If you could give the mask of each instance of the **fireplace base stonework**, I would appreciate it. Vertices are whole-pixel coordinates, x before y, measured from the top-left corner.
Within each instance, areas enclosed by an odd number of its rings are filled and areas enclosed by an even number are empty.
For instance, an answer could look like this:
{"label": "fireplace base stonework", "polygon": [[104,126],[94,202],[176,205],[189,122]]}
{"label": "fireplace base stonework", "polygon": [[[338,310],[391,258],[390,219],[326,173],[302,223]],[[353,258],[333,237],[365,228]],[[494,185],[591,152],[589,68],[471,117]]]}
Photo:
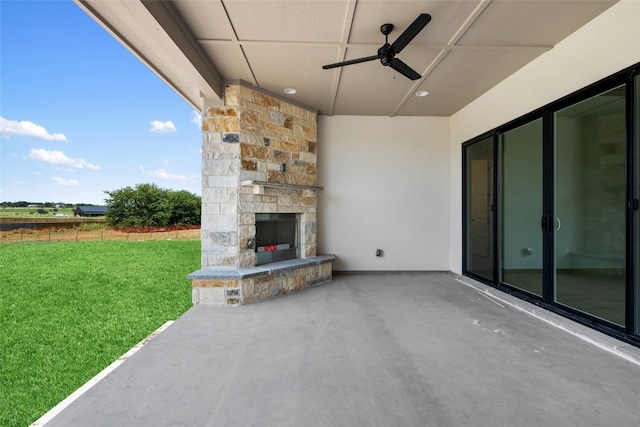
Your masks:
{"label": "fireplace base stonework", "polygon": [[[226,85],[223,107],[207,107],[203,112],[202,175],[202,224],[201,235],[202,269],[187,276],[192,280],[194,304],[219,305],[236,305],[254,302],[313,286],[331,280],[333,256],[317,256],[317,192],[323,189],[317,185],[317,137],[316,112],[308,108],[285,101],[242,82]],[[256,266],[256,214],[264,213],[296,214],[299,258]]]}
{"label": "fireplace base stonework", "polygon": [[246,304],[276,297],[331,281],[332,277],[332,263],[336,257],[330,255],[301,259],[282,261],[251,268],[223,271],[202,269],[189,275],[193,285],[192,299],[195,305],[235,305]]}

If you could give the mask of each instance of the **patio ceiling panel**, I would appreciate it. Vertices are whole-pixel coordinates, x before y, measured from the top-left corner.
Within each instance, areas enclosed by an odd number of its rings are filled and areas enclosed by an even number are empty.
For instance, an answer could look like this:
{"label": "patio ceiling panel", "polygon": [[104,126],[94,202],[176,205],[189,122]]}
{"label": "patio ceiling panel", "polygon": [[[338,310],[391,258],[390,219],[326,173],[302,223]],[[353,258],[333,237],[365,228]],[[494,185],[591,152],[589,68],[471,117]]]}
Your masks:
{"label": "patio ceiling panel", "polygon": [[[258,78],[257,83],[259,87],[265,87],[281,96],[286,97],[296,102],[315,107],[322,111],[328,111],[331,107],[333,99],[332,94],[327,88],[332,86],[334,74],[322,69],[323,64],[332,61],[336,54],[335,47],[323,45],[311,47],[304,45],[271,45],[249,44],[244,47],[244,51],[253,72]],[[284,88],[295,88],[298,92],[291,96],[283,94]],[[274,67],[278,72],[273,72]]]}
{"label": "patio ceiling panel", "polygon": [[[428,13],[433,17],[438,16],[440,7],[447,8],[446,3],[459,3],[440,0],[429,0],[425,1],[357,1],[356,12],[354,16],[349,38],[349,43],[356,44],[367,44],[371,43],[379,47],[384,43],[384,37],[380,31],[380,25],[391,22],[394,26],[393,30],[389,35],[389,43],[393,43],[396,39],[416,18],[419,14]],[[428,31],[433,22],[432,20],[417,36],[411,44],[430,44],[434,41],[429,38]],[[480,0],[475,0],[468,3],[476,3]]]}
{"label": "patio ceiling panel", "polygon": [[259,85],[255,79],[250,66],[246,59],[245,54],[239,45],[223,43],[218,43],[213,41],[202,43],[202,47],[216,65],[217,70],[224,76],[236,76],[236,79],[240,79],[257,86]]}
{"label": "patio ceiling panel", "polygon": [[429,46],[447,46],[456,40],[457,33],[466,31],[466,27],[474,22],[477,17],[486,7],[488,3],[486,0],[472,0],[468,1],[442,1],[437,10],[431,13],[432,19],[422,32],[421,32],[411,45],[417,46],[423,44]]}
{"label": "patio ceiling panel", "polygon": [[321,42],[340,42],[348,1],[226,1],[224,4],[232,24],[240,41],[260,41],[316,43]]}
{"label": "patio ceiling panel", "polygon": [[425,78],[419,89],[429,91],[429,96],[423,98],[411,97],[398,113],[405,116],[409,111],[414,115],[438,116],[450,116],[459,109],[460,100],[466,98],[475,99],[521,67],[523,63],[528,63],[544,51],[539,49],[521,50],[472,50],[456,49],[450,51],[434,71]]}
{"label": "patio ceiling panel", "polygon": [[236,40],[235,34],[227,15],[226,11],[221,2],[217,1],[202,1],[195,5],[190,1],[179,0],[175,2],[175,7],[182,17],[184,21],[189,23],[189,26],[195,38],[199,40],[214,40],[230,42]]}
{"label": "patio ceiling panel", "polygon": [[459,45],[534,46],[546,46],[550,48],[592,19],[613,5],[617,0],[601,0],[543,1],[497,1],[493,0],[487,7],[482,14],[460,40]]}
{"label": "patio ceiling panel", "polygon": [[[307,105],[329,115],[424,115],[449,116],[470,103],[480,95],[613,5],[617,0],[557,0],[535,1],[469,0],[462,1],[436,0],[415,1],[409,0],[316,0],[294,1],[220,0],[202,1],[180,0],[169,1],[141,0],[73,0],[196,108],[204,101],[216,103],[224,81],[244,80],[262,89],[281,95],[284,87],[294,87],[299,92],[287,98]],[[397,57],[424,76],[416,81],[411,81],[376,61],[323,71],[322,65],[373,55],[385,41],[379,27],[386,22],[395,25],[388,41],[393,42],[420,13],[430,13],[433,19]],[[431,94],[425,99],[415,99],[416,90],[427,90]]]}

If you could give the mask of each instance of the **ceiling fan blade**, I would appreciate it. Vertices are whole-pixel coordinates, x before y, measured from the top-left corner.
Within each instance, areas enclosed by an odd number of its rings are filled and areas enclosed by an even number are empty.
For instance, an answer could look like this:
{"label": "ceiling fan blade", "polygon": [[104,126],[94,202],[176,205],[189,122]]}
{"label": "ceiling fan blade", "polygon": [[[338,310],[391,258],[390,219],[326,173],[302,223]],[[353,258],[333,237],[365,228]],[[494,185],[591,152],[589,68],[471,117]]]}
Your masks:
{"label": "ceiling fan blade", "polygon": [[412,80],[416,80],[421,78],[422,76],[402,61],[400,59],[394,58],[389,66],[393,69],[404,75],[406,77]]}
{"label": "ceiling fan blade", "polygon": [[413,22],[396,40],[391,46],[392,51],[397,54],[401,52],[418,34],[431,20],[431,15],[424,13],[426,14],[420,14]]}
{"label": "ceiling fan blade", "polygon": [[328,69],[340,67],[344,66],[349,65],[375,60],[379,58],[378,55],[374,55],[376,56],[372,56],[355,59],[337,63],[326,65],[325,65],[321,68],[325,69]]}

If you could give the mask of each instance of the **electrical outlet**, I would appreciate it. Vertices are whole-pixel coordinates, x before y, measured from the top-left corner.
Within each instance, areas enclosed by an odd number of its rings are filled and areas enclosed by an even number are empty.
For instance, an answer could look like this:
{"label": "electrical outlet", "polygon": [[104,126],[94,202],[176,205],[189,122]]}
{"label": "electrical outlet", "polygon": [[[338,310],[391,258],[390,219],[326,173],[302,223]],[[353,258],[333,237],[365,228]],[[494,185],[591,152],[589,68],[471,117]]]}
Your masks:
{"label": "electrical outlet", "polygon": [[376,251],[376,255],[377,257],[381,257],[383,255],[383,251],[381,249],[377,249]]}

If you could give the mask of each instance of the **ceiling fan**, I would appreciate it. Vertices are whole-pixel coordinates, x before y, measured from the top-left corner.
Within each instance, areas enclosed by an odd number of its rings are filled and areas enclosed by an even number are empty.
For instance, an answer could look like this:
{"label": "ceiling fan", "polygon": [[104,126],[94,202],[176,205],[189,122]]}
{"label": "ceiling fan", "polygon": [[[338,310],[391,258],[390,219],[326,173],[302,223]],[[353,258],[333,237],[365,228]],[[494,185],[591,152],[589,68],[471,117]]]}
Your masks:
{"label": "ceiling fan", "polygon": [[323,69],[330,69],[379,59],[382,65],[390,67],[412,80],[416,80],[422,77],[422,76],[401,60],[394,56],[401,52],[418,34],[431,20],[431,15],[425,13],[419,15],[407,29],[390,45],[388,42],[388,35],[393,29],[393,24],[387,23],[382,25],[380,29],[381,33],[385,36],[385,44],[378,49],[377,55],[350,60],[322,66]]}

